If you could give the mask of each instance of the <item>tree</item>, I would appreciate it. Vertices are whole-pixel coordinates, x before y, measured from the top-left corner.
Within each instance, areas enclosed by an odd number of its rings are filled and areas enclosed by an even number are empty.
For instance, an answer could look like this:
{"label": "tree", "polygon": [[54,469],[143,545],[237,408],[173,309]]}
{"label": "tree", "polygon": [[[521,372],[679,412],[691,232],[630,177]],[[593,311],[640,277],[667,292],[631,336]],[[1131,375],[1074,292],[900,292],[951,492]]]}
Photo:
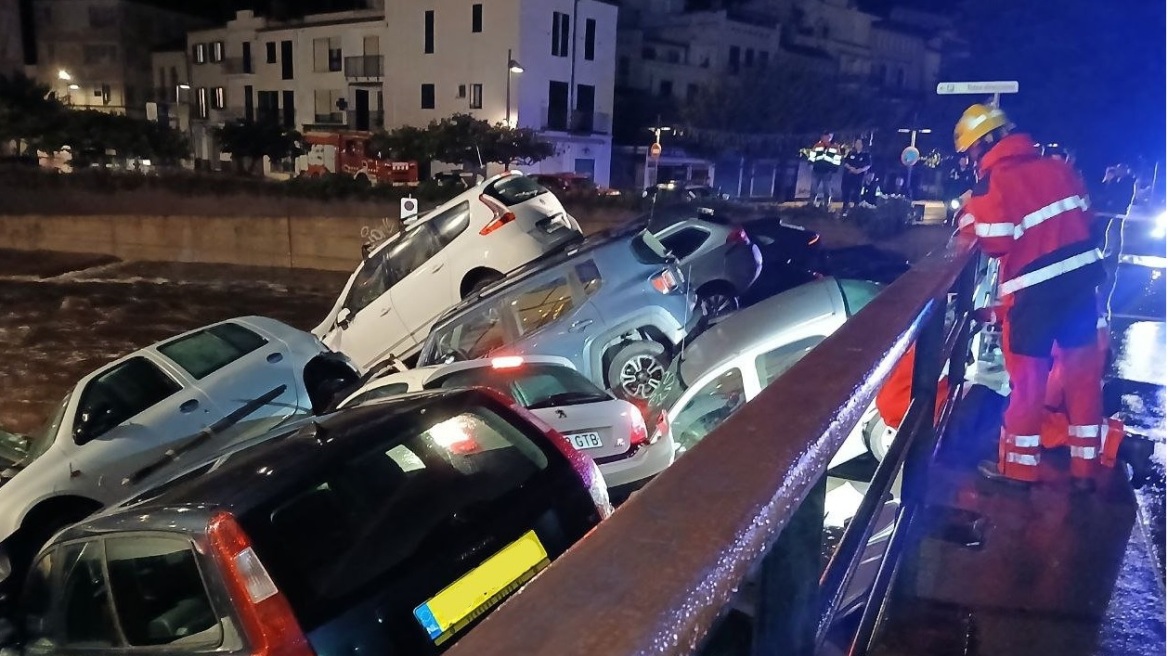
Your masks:
{"label": "tree", "polygon": [[404,126],[374,136],[370,147],[375,151],[398,159],[418,161],[423,167],[432,160],[460,166],[467,170],[479,170],[488,163],[509,164],[513,162],[534,163],[555,155],[554,146],[541,138],[537,132],[524,128],[511,128],[502,124],[492,125],[486,121],[467,114],[457,114],[433,122],[426,127]]}
{"label": "tree", "polygon": [[109,162],[113,157],[157,160],[158,164],[173,164],[189,155],[189,144],[185,136],[168,126],[144,119],[112,114],[95,110],[64,111],[44,136],[41,144],[44,149],[55,152],[69,147],[75,166]]}
{"label": "tree", "polygon": [[16,155],[21,154],[24,142],[35,149],[48,134],[56,128],[62,116],[66,111],[62,103],[51,94],[49,87],[39,84],[26,76],[18,73],[11,76],[0,75],[0,145],[16,141]]}
{"label": "tree", "polygon": [[237,120],[226,124],[214,131],[224,152],[230,153],[238,171],[254,174],[265,156],[274,161],[298,156],[306,152],[299,132],[287,129],[273,122],[256,122],[244,120]]}

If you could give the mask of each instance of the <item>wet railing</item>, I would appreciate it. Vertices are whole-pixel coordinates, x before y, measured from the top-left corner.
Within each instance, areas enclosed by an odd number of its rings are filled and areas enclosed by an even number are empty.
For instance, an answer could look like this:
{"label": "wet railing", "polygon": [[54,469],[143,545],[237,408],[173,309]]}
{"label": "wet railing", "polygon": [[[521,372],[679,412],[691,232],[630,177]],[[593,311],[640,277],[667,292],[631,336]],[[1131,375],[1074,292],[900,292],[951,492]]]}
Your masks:
{"label": "wet railing", "polygon": [[[757,587],[750,641],[752,654],[816,654],[828,636],[854,654],[865,654],[878,622],[907,531],[928,487],[927,467],[961,390],[971,331],[971,311],[979,262],[969,241],[960,240],[926,258],[688,452],[451,649],[451,656],[700,654],[743,588]],[[899,360],[916,343],[912,399],[902,426],[871,481],[869,490],[824,568],[822,550],[827,466]],[[858,619],[836,623],[844,590],[848,589],[897,474],[902,474],[902,499],[883,557]],[[944,406],[934,415],[938,383],[947,360],[950,390]],[[952,298],[955,321],[946,324],[946,305]],[[838,630],[851,626],[842,642]]]}

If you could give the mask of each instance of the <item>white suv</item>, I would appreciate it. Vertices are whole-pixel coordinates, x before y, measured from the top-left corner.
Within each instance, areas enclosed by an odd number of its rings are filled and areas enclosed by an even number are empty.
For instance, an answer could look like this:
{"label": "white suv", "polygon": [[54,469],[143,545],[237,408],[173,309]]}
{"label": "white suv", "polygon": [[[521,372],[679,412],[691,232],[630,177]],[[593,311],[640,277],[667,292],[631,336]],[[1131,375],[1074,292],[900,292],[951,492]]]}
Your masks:
{"label": "white suv", "polygon": [[485,180],[414,222],[371,252],[354,272],[325,320],[313,332],[332,349],[346,354],[363,370],[391,355],[405,359],[417,351],[437,317],[476,290],[498,280],[512,270],[582,236],[579,226],[553,194],[520,172],[508,172]]}

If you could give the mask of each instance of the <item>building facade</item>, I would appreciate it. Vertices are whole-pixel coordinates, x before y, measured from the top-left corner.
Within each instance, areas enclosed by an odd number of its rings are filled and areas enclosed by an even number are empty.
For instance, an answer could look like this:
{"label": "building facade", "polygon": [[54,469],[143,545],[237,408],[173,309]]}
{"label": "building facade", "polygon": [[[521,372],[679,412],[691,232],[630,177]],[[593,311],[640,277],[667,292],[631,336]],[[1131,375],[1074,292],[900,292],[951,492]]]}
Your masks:
{"label": "building facade", "polygon": [[49,85],[60,99],[75,108],[144,115],[146,102],[153,99],[152,50],[166,43],[181,39],[186,32],[203,24],[197,18],[128,0],[35,0],[33,6],[37,51],[37,77],[41,83]]}
{"label": "building facade", "polygon": [[21,17],[19,9],[19,0],[0,0],[0,75],[10,75],[24,70],[24,55],[23,40],[21,28]]}

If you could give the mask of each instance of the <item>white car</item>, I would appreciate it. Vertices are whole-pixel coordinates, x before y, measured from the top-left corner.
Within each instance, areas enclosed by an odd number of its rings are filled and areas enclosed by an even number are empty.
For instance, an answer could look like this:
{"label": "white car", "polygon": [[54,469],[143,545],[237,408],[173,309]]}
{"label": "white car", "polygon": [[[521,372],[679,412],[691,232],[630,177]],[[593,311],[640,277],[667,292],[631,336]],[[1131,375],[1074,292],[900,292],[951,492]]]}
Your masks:
{"label": "white car", "polygon": [[520,172],[507,172],[484,181],[418,219],[367,255],[348,281],[326,319],[312,331],[332,349],[347,354],[363,369],[392,355],[406,360],[420,348],[436,318],[474,292],[504,277],[506,273],[582,236],[579,226],[553,194]]}
{"label": "white car", "polygon": [[[651,399],[647,415],[657,434],[676,443],[679,453],[689,449],[838,328],[877,294],[882,286],[871,282],[821,278],[758,303],[718,321],[688,344],[672,364],[663,382]],[[865,429],[877,416],[873,405],[831,461],[830,468],[868,452]]]}
{"label": "white car", "polygon": [[423,367],[387,375],[373,380],[341,402],[339,407],[347,407],[376,399],[420,390],[453,387],[486,387],[504,394],[565,436],[575,448],[588,455],[597,463],[614,499],[623,499],[672,463],[674,448],[669,436],[649,436],[640,411],[629,402],[613,398],[576,370],[568,359],[551,356],[508,356]]}
{"label": "white car", "polygon": [[30,557],[55,531],[136,492],[157,473],[212,456],[224,448],[325,409],[339,390],[356,382],[359,376],[349,359],[329,351],[316,337],[274,320],[260,317],[244,317],[206,326],[131,353],[82,378],[58,405],[43,428],[31,437],[7,435],[0,442],[0,467],[7,467],[0,476],[0,545],[15,561]]}

